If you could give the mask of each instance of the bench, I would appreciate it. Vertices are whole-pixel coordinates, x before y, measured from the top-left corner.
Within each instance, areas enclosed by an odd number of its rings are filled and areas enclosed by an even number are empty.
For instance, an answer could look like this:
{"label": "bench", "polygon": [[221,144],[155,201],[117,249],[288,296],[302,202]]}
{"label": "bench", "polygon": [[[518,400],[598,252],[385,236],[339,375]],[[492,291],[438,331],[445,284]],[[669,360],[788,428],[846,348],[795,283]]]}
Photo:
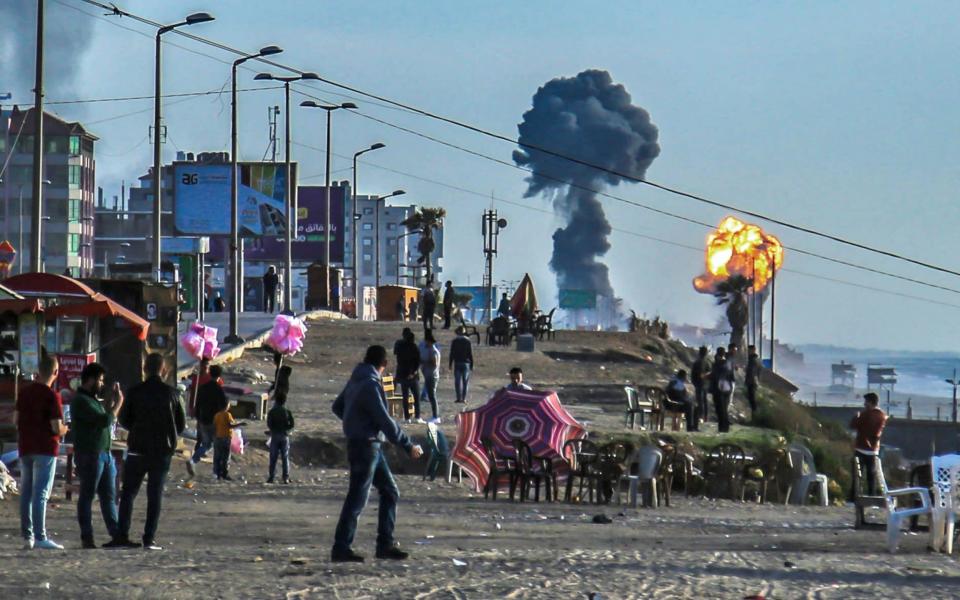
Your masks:
{"label": "bench", "polygon": [[394,419],[404,419],[405,417],[403,406],[403,401],[402,397],[397,390],[393,375],[384,375],[382,378],[382,383],[390,414]]}

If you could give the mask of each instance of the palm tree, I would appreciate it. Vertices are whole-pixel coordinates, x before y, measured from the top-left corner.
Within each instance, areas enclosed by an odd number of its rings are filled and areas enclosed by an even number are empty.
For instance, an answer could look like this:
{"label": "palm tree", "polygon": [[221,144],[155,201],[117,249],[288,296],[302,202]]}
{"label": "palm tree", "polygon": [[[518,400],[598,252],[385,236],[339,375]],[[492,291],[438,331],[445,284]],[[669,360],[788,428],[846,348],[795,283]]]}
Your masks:
{"label": "palm tree", "polygon": [[437,208],[419,207],[415,213],[401,223],[410,232],[414,232],[419,234],[417,249],[420,254],[417,262],[426,265],[426,277],[428,284],[432,279],[432,264],[431,255],[435,248],[434,230],[442,228],[446,212],[444,208]]}
{"label": "palm tree", "polygon": [[753,284],[753,279],[739,275],[733,275],[716,285],[714,293],[718,305],[727,304],[726,317],[731,328],[730,343],[736,345],[738,349],[744,349],[743,344],[745,333],[749,318],[747,295]]}

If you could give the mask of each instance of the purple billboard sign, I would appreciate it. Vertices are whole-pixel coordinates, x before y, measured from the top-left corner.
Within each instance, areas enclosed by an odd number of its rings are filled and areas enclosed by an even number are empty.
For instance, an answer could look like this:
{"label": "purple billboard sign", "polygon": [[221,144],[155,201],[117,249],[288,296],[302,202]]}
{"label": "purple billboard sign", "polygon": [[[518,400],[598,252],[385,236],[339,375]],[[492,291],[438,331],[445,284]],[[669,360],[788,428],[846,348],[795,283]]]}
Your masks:
{"label": "purple billboard sign", "polygon": [[[325,186],[299,186],[297,195],[299,217],[296,237],[292,244],[293,261],[303,262],[324,261],[325,253],[325,239],[324,232],[326,208]],[[345,187],[332,186],[330,190],[331,252],[332,264],[343,263],[345,247],[344,233]],[[285,255],[283,238],[263,236],[249,239],[246,243],[244,257],[247,261],[282,261]],[[226,238],[219,237],[211,239],[211,252],[216,256],[223,256],[226,248]]]}

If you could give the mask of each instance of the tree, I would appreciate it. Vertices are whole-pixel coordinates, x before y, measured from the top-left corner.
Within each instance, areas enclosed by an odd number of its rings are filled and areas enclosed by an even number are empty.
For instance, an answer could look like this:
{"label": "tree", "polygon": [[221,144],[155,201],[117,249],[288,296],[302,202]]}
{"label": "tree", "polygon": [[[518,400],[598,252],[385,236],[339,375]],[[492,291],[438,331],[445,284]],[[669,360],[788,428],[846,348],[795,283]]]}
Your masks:
{"label": "tree", "polygon": [[415,213],[401,223],[410,232],[419,234],[417,249],[420,255],[417,262],[425,265],[427,282],[432,281],[432,254],[435,249],[434,230],[442,228],[446,212],[444,208],[419,207]]}
{"label": "tree", "polygon": [[734,275],[716,285],[714,293],[718,305],[727,304],[726,312],[727,320],[731,328],[729,342],[736,345],[739,352],[744,349],[744,337],[749,318],[747,295],[753,284],[753,279],[740,275]]}

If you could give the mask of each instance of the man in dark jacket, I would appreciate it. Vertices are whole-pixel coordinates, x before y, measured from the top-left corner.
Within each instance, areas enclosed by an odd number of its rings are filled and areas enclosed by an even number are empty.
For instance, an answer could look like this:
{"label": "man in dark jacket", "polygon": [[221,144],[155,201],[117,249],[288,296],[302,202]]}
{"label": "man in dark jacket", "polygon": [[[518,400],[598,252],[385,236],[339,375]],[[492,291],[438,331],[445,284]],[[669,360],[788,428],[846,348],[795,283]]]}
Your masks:
{"label": "man in dark jacket", "polygon": [[194,452],[187,462],[187,470],[191,476],[195,475],[195,467],[213,446],[215,437],[214,417],[221,405],[227,403],[226,395],[221,385],[222,367],[218,365],[211,365],[209,369],[210,379],[198,387],[197,394],[195,412],[197,424],[197,437]]}
{"label": "man in dark jacket", "polygon": [[337,526],[331,556],[332,562],[363,562],[363,557],[352,550],[358,519],[366,503],[371,483],[377,488],[380,497],[378,515],[377,558],[390,559],[407,559],[408,553],[400,549],[393,537],[399,492],[381,448],[385,440],[402,447],[415,460],[423,454],[420,446],[414,445],[396,422],[390,417],[381,378],[388,362],[385,348],[375,345],[368,348],[363,362],[355,368],[349,382],[334,402],[332,408],[335,415],[342,420],[343,431],[347,440],[347,455],[350,468],[349,488]]}
{"label": "man in dark jacket", "polygon": [[163,489],[179,436],[185,428],[185,413],[175,388],[163,383],[166,368],[162,354],[153,353],[147,356],[144,367],[146,379],[128,390],[127,399],[119,414],[119,424],[128,430],[128,455],[123,468],[123,486],[119,511],[119,538],[116,545],[139,546],[129,540],[133,504],[145,477],[148,477],[147,492],[147,511],[142,542],[145,549],[162,550],[155,542],[155,535],[159,522]]}
{"label": "man in dark jacket", "polygon": [[700,346],[698,353],[698,357],[694,362],[691,368],[691,383],[693,384],[695,392],[695,401],[699,420],[706,422],[708,415],[707,390],[708,384],[708,376],[710,369],[710,365],[708,359],[708,350],[706,346]]}
{"label": "man in dark jacket", "polygon": [[118,516],[116,502],[116,469],[111,450],[111,429],[123,404],[123,393],[115,382],[109,402],[105,406],[97,397],[104,389],[105,369],[95,362],[85,366],[81,373],[80,384],[70,404],[74,438],[74,459],[77,473],[80,479],[80,490],[77,506],[77,516],[80,528],[82,547],[86,549],[97,548],[94,540],[92,522],[92,504],[95,495],[99,496],[101,512],[108,532],[112,539],[118,538]]}
{"label": "man in dark jacket", "polygon": [[733,393],[735,378],[734,371],[726,351],[723,347],[719,347],[716,352],[715,359],[710,374],[710,386],[718,422],[718,432],[723,433],[728,432],[730,427],[729,416],[729,405]]}
{"label": "man in dark jacket", "polygon": [[405,418],[408,423],[416,418],[420,418],[419,409],[420,388],[419,381],[420,353],[415,340],[415,336],[409,328],[404,328],[401,339],[395,345],[394,352],[397,362],[395,380],[400,384]]}
{"label": "man in dark jacket", "polygon": [[425,330],[429,329],[433,329],[433,320],[437,302],[436,295],[433,288],[433,283],[430,279],[421,291],[421,298],[422,318]]}
{"label": "man in dark jacket", "polygon": [[456,329],[457,336],[451,343],[449,358],[449,368],[454,372],[456,403],[465,403],[470,375],[473,369],[473,358],[471,341],[465,334],[465,329],[461,326]]}
{"label": "man in dark jacket", "polygon": [[448,280],[445,285],[445,289],[442,302],[444,318],[444,329],[450,329],[451,325],[451,317],[455,301],[454,301],[456,293],[451,281]]}
{"label": "man in dark jacket", "polygon": [[275,310],[275,304],[277,292],[277,288],[279,283],[279,278],[274,267],[270,266],[263,277],[264,295],[264,311],[272,314]]}
{"label": "man in dark jacket", "polygon": [[748,358],[745,370],[745,383],[748,401],[751,408],[751,415],[755,416],[757,411],[756,392],[757,394],[758,381],[761,367],[755,346],[749,344],[748,349]]}

